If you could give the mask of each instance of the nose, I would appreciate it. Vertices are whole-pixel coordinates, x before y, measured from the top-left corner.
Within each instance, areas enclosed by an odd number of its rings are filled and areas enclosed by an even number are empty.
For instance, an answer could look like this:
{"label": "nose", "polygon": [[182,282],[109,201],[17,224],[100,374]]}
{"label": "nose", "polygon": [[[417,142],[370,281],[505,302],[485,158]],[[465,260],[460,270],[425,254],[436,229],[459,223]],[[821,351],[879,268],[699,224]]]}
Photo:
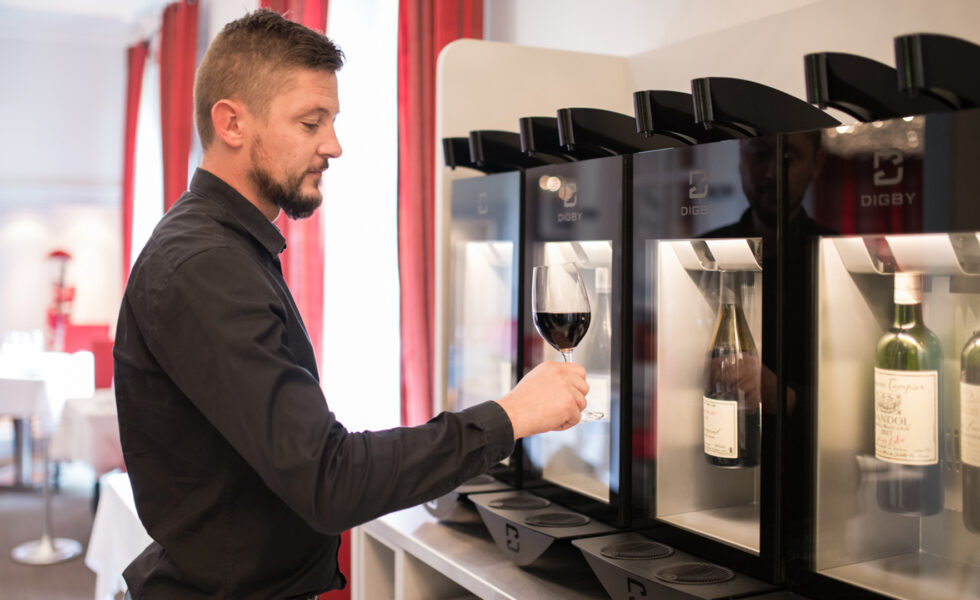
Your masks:
{"label": "nose", "polygon": [[335,130],[332,126],[324,129],[327,130],[317,149],[317,153],[324,158],[333,159],[339,158],[342,153],[342,148]]}

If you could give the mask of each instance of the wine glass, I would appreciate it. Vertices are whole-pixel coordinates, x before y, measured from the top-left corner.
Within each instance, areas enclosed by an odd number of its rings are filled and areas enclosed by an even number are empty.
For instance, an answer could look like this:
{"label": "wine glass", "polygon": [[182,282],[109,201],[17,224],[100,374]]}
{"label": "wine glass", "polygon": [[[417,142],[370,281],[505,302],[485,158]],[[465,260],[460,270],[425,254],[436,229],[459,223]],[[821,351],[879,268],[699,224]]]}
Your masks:
{"label": "wine glass", "polygon": [[[580,273],[575,263],[564,263],[552,265],[536,266],[532,272],[532,310],[535,327],[543,339],[562,354],[564,362],[572,362],[571,356],[574,349],[583,338],[588,330],[591,319],[591,311],[587,292]],[[604,416],[602,412],[587,408],[582,411],[581,420],[585,422],[599,419]]]}

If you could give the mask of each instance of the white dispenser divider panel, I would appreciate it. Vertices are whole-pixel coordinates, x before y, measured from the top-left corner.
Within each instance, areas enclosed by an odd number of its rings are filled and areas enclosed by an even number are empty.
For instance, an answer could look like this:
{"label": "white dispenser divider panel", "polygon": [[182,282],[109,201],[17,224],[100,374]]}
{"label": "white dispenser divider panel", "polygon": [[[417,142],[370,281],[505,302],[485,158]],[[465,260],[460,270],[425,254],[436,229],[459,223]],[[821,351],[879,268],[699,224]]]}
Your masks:
{"label": "white dispenser divider panel", "polygon": [[[610,501],[611,445],[610,401],[611,397],[611,359],[608,341],[604,347],[600,336],[608,335],[611,315],[603,309],[603,303],[597,301],[599,290],[610,282],[608,278],[612,265],[612,245],[608,240],[570,242],[549,242],[544,244],[544,264],[576,263],[582,276],[589,299],[592,316],[588,331],[572,355],[572,360],[585,366],[589,386],[588,401],[590,406],[602,412],[604,417],[595,421],[580,424],[561,432],[551,432],[527,438],[524,443],[539,464],[544,479],[603,502]],[[544,360],[561,361],[561,354],[539,338],[535,342],[544,345]],[[533,285],[529,276],[528,285]]]}
{"label": "white dispenser divider panel", "polygon": [[846,270],[852,273],[875,273],[880,271],[876,269],[864,239],[860,237],[856,237],[833,238],[833,243],[836,247],[838,255]]}
{"label": "white dispenser divider panel", "polygon": [[[877,485],[884,472],[874,454],[874,372],[876,343],[894,319],[893,275],[866,268],[874,260],[861,258],[861,248],[869,246],[861,237],[821,238],[818,249],[818,281],[816,410],[817,458],[815,567],[818,572],[886,595],[912,600],[980,599],[980,536],[967,531],[962,523],[961,472],[957,450],[959,419],[959,350],[980,323],[980,292],[951,292],[950,266],[949,235],[886,236],[896,261],[928,275],[923,310],[925,323],[940,339],[944,357],[940,379],[940,408],[943,426],[940,438],[944,510],[934,516],[916,517],[887,512],[878,506]],[[932,252],[940,255],[924,259],[913,257]]]}
{"label": "white dispenser divider panel", "polygon": [[760,552],[759,468],[725,469],[708,464],[703,453],[703,407],[705,358],[717,317],[717,296],[718,274],[713,272],[719,261],[726,266],[739,265],[754,273],[753,285],[742,285],[741,292],[750,331],[761,353],[761,265],[753,258],[758,240],[741,239],[729,244],[715,244],[708,259],[699,249],[707,240],[649,241],[645,250],[655,258],[656,270],[648,279],[656,282],[657,306],[657,371],[656,420],[657,425],[656,516],[660,520],[755,554]]}
{"label": "white dispenser divider panel", "polygon": [[760,272],[762,269],[757,251],[758,247],[754,240],[742,239],[708,239],[704,240],[714,258],[718,270],[729,271],[743,271]]}
{"label": "white dispenser divider panel", "polygon": [[501,397],[513,388],[512,333],[513,272],[512,263],[514,249],[512,242],[498,241],[461,242],[457,248],[459,260],[452,281],[452,289],[459,297],[453,306],[460,313],[454,316],[454,329],[451,333],[454,344],[459,350],[460,364],[452,367],[459,370],[462,379],[458,382],[458,398],[450,398],[453,410],[460,410],[490,399]]}
{"label": "white dispenser divider panel", "polygon": [[935,275],[964,274],[952,245],[949,234],[921,234],[919,235],[887,235],[885,238],[892,252],[899,270],[905,272],[923,272]]}
{"label": "white dispenser divider panel", "polygon": [[740,271],[761,272],[760,256],[761,252],[760,246],[761,242],[758,238],[737,238],[735,239],[705,239],[664,241],[659,243],[670,246],[677,260],[684,269],[691,271]]}
{"label": "white dispenser divider panel", "polygon": [[846,270],[853,274],[872,273],[884,274],[896,271],[926,273],[932,276],[953,275],[980,275],[980,241],[973,232],[965,233],[912,234],[833,238],[833,243]]}

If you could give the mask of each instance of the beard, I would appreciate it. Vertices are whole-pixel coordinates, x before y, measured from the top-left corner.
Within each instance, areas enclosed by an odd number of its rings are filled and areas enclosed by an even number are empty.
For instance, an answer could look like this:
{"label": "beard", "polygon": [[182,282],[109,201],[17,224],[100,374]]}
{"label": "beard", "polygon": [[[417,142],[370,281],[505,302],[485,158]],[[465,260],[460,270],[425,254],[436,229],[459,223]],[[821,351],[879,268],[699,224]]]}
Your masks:
{"label": "beard", "polygon": [[322,203],[322,197],[320,193],[306,195],[302,191],[303,178],[309,173],[304,172],[294,177],[286,177],[284,181],[278,181],[274,178],[269,170],[264,167],[264,152],[260,152],[261,142],[252,147],[251,158],[252,168],[248,171],[248,176],[256,186],[259,193],[277,206],[291,219],[298,220],[310,217]]}

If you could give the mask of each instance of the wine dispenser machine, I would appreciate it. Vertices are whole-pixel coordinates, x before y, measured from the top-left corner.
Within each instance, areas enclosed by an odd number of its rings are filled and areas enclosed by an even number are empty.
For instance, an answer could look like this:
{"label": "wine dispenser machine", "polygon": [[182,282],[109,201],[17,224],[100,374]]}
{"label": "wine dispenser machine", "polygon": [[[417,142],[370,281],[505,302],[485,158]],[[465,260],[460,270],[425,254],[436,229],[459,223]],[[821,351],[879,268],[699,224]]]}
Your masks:
{"label": "wine dispenser machine", "polygon": [[980,378],[980,205],[976,190],[980,143],[980,109],[891,120],[822,132],[822,148],[828,159],[815,185],[814,216],[828,233],[810,237],[816,253],[815,294],[814,420],[816,433],[813,568],[818,574],[888,596],[917,600],[980,598]]}

